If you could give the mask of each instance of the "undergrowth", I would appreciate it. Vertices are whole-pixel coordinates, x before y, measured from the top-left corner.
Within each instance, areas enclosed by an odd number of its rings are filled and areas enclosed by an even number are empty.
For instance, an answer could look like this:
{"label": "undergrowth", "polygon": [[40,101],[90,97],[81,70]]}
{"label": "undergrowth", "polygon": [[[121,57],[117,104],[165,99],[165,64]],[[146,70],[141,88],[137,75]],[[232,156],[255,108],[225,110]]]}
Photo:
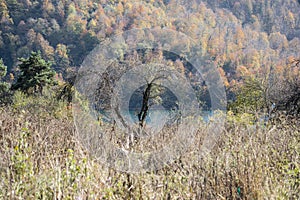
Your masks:
{"label": "undergrowth", "polygon": [[158,171],[138,174],[130,174],[110,169],[95,161],[92,155],[88,154],[76,138],[70,106],[66,103],[46,100],[41,97],[36,98],[28,97],[21,93],[16,93],[13,105],[1,108],[0,117],[0,199],[299,199],[300,175],[299,157],[300,147],[300,129],[297,125],[283,121],[272,124],[252,124],[231,114],[227,116],[227,122],[217,142],[212,151],[204,156],[199,157],[199,151],[201,144],[201,136],[205,130],[200,128],[196,137],[195,143],[190,147],[190,151],[183,155],[171,164]]}

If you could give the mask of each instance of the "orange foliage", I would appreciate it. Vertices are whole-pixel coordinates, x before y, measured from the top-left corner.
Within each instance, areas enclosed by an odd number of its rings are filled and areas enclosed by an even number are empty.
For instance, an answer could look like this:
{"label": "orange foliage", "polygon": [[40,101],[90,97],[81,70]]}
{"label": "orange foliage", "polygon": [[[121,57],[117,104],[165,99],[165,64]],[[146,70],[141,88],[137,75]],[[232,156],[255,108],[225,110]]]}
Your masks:
{"label": "orange foliage", "polygon": [[237,76],[238,77],[242,78],[243,77],[247,77],[251,76],[251,74],[248,69],[244,66],[238,66],[236,70]]}

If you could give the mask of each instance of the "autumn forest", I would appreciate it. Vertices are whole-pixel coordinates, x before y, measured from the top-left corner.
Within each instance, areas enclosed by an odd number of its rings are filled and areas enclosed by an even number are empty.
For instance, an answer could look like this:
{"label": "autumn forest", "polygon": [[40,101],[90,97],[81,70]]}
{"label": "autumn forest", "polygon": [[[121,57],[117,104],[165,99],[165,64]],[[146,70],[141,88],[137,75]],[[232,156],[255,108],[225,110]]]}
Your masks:
{"label": "autumn forest", "polygon": [[[300,0],[77,0],[0,0],[0,178],[0,199],[300,199],[300,180],[300,123]],[[144,80],[144,85],[135,90],[128,104],[138,124],[131,127],[120,109],[113,108],[123,105],[116,98],[122,95],[123,86],[131,89]],[[195,91],[196,104],[191,103],[193,99],[181,78],[186,77],[191,83],[191,90]],[[210,118],[199,119],[199,114],[192,113],[196,109],[215,112]],[[149,156],[144,152],[156,152],[171,144],[168,156],[154,154]],[[134,79],[130,75],[124,76],[127,71],[138,74],[138,78]],[[154,107],[168,112],[156,115]],[[162,87],[162,83],[171,80],[170,88]],[[96,146],[104,143],[99,157]],[[133,152],[145,153],[142,157],[134,157]],[[147,134],[158,129],[162,131],[157,135]],[[204,157],[203,148],[209,145],[209,151]],[[140,168],[134,164],[137,159],[142,159]],[[194,65],[201,60],[200,73]],[[125,154],[107,150],[115,147]],[[133,66],[144,66],[145,70],[135,70]],[[90,132],[86,135],[78,137],[78,132]],[[105,146],[107,137],[113,146]],[[160,160],[172,158],[160,166]],[[176,89],[179,97],[172,93],[171,88]],[[92,135],[98,131],[105,134],[100,136]],[[174,137],[182,142],[172,144]],[[162,66],[170,66],[170,71],[164,70]],[[129,164],[121,159],[128,156]],[[177,103],[182,95],[184,103]],[[194,142],[187,140],[192,134]],[[215,94],[210,90],[217,87]],[[112,158],[116,153],[121,157]],[[164,127],[159,122],[167,122]],[[151,120],[150,115],[158,118]],[[186,149],[181,144],[188,144]]]}

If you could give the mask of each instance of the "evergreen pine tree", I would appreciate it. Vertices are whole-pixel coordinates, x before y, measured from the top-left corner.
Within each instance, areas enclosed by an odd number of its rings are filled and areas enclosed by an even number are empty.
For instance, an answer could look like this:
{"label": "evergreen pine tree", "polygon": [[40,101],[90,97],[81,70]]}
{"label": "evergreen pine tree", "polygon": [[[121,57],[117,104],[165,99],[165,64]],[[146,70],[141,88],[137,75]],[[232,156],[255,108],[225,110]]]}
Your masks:
{"label": "evergreen pine tree", "polygon": [[1,80],[6,76],[7,71],[7,67],[4,64],[2,59],[0,59],[0,95],[1,95],[8,91],[9,87],[8,83],[7,83]]}
{"label": "evergreen pine tree", "polygon": [[51,63],[44,60],[41,56],[40,52],[36,53],[37,52],[32,52],[29,58],[21,58],[18,60],[22,63],[19,66],[20,74],[15,84],[12,85],[12,89],[15,90],[20,90],[26,93],[31,93],[31,92],[35,93],[37,92],[41,94],[42,94],[44,86],[45,87],[46,86],[55,84],[54,78],[55,72],[51,67]]}
{"label": "evergreen pine tree", "polygon": [[9,90],[9,84],[1,80],[6,76],[7,71],[7,67],[4,64],[2,59],[0,59],[0,102],[1,104],[4,103],[8,102]]}

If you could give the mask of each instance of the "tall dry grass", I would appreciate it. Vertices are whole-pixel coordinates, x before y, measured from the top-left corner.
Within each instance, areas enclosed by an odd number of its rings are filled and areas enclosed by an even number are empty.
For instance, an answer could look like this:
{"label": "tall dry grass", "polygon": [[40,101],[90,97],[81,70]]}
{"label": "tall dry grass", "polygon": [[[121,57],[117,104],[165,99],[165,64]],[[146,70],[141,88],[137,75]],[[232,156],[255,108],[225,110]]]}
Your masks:
{"label": "tall dry grass", "polygon": [[1,108],[0,117],[0,199],[299,199],[300,170],[299,166],[300,138],[300,128],[294,124],[283,121],[267,125],[258,124],[250,125],[230,115],[219,139],[210,153],[200,157],[199,149],[205,128],[201,129],[198,133],[194,144],[190,147],[190,151],[171,164],[158,171],[141,174],[130,174],[116,171],[108,168],[95,161],[93,157],[87,154],[75,137],[75,130],[70,109],[65,105],[56,105],[49,109],[50,105],[44,106],[36,104],[32,105]]}

